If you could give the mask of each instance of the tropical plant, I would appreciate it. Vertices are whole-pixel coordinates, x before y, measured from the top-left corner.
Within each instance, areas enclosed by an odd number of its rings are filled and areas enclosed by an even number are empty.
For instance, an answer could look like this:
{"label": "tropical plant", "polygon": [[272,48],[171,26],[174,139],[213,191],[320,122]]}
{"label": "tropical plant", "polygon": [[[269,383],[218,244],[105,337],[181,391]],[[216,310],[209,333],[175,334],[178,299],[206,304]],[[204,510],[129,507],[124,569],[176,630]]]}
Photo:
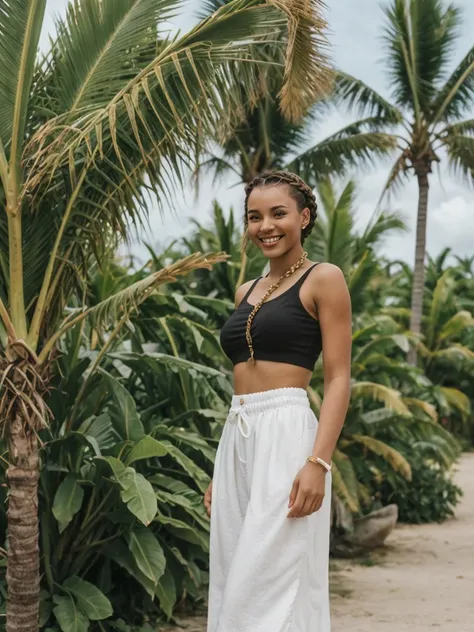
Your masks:
{"label": "tropical plant", "polygon": [[[428,207],[429,177],[434,165],[442,160],[443,151],[447,153],[448,160],[454,171],[472,182],[474,174],[474,119],[465,118],[472,110],[474,91],[474,48],[470,49],[454,70],[447,74],[462,18],[460,10],[451,4],[446,5],[440,0],[391,0],[390,5],[384,9],[386,17],[385,37],[386,59],[392,93],[391,103],[363,82],[342,72],[338,74],[334,95],[335,101],[344,102],[365,118],[355,123],[355,127],[386,134],[387,143],[391,138],[396,144],[399,152],[385,185],[384,193],[403,183],[411,173],[416,177],[419,191],[417,219],[415,261],[411,301],[410,329],[416,336],[421,333],[425,268],[426,234]],[[409,354],[409,362],[416,363],[416,345],[412,345]]]}
{"label": "tropical plant", "polygon": [[407,456],[412,472],[412,477],[410,481],[406,481],[402,477],[390,476],[381,479],[375,493],[381,504],[395,503],[398,508],[398,518],[400,522],[416,524],[435,522],[441,522],[454,515],[454,509],[462,496],[462,490],[453,482],[451,473],[449,474],[435,462],[428,460],[421,454],[415,453]]}
{"label": "tropical plant", "polygon": [[[419,346],[420,362],[426,375],[436,387],[431,395],[445,426],[461,438],[469,439],[472,433],[472,405],[474,394],[471,385],[474,368],[473,356],[474,321],[472,315],[472,303],[474,296],[469,265],[448,265],[448,260],[451,255],[450,249],[445,249],[435,258],[428,257],[425,275],[426,279],[423,306],[422,329],[424,340]],[[408,265],[398,262],[396,273],[392,264],[386,269],[392,272],[386,291],[386,304],[382,310],[384,314],[392,316],[401,324],[408,326],[409,317],[410,291],[412,274]]]}
{"label": "tropical plant", "polygon": [[[40,432],[42,468],[40,476],[39,510],[41,515],[41,569],[45,580],[41,597],[40,625],[56,629],[87,629],[90,621],[102,620],[107,627],[120,617],[126,622],[140,624],[142,615],[163,613],[169,618],[175,605],[184,595],[199,600],[206,577],[209,523],[202,504],[202,493],[208,484],[217,440],[232,386],[224,373],[207,366],[221,354],[213,332],[186,315],[186,307],[162,289],[147,300],[139,316],[131,316],[127,327],[111,337],[106,330],[82,323],[63,337],[48,403],[53,414],[50,427]],[[107,288],[112,294],[144,272],[127,274],[127,270],[110,262],[89,284],[102,290],[96,300],[105,301]],[[6,536],[6,517],[1,515],[2,538]],[[212,303],[207,309],[209,323],[212,319]],[[178,353],[185,349],[186,359]]]}
{"label": "tropical plant", "polygon": [[[389,316],[371,316],[364,314],[354,319],[351,400],[345,424],[334,457],[334,489],[337,502],[343,502],[353,513],[365,513],[374,507],[374,493],[380,482],[388,477],[399,476],[408,481],[412,478],[408,456],[414,452],[423,449],[444,468],[449,468],[458,456],[459,447],[456,441],[438,421],[436,406],[427,399],[428,380],[416,369],[407,364],[403,358],[409,346],[409,334]],[[317,415],[322,397],[323,369],[318,362],[311,385],[312,402]]]}
{"label": "tropical plant", "polygon": [[[173,183],[181,178],[199,142],[224,132],[248,101],[261,91],[259,67],[265,62],[268,39],[274,39],[286,50],[284,87],[280,101],[283,112],[295,120],[327,86],[326,64],[318,46],[318,37],[323,35],[317,2],[303,5],[298,2],[235,0],[184,34],[165,38],[163,28],[179,3],[173,0],[73,0],[64,19],[57,22],[57,36],[45,57],[36,57],[47,0],[0,0],[0,318],[2,322],[0,368],[1,378],[0,413],[8,450],[8,586],[7,629],[11,632],[35,632],[38,626],[39,578],[37,487],[40,467],[37,436],[48,423],[47,395],[57,359],[56,346],[65,333],[90,317],[96,330],[107,325],[114,339],[136,309],[160,283],[221,259],[192,256],[148,277],[91,308],[86,306],[88,273],[95,260],[99,268],[105,252],[144,220],[150,190],[161,202],[171,196]],[[238,88],[243,79],[248,87],[244,96]]]}

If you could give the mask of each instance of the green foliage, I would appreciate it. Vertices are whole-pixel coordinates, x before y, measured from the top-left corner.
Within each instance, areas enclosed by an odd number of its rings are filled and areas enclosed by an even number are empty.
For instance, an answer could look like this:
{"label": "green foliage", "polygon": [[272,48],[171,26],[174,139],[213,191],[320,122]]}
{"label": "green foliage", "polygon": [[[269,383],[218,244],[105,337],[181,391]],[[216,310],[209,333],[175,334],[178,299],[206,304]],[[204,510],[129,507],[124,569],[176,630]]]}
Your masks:
{"label": "green foliage", "polygon": [[412,473],[411,481],[392,475],[386,477],[376,490],[377,499],[383,504],[394,503],[398,505],[400,522],[419,524],[433,522],[441,522],[454,515],[454,509],[462,496],[462,490],[452,482],[452,478],[439,464],[416,454],[408,456]]}
{"label": "green foliage", "polygon": [[[64,337],[48,403],[54,416],[50,428],[42,432],[40,499],[42,569],[45,589],[42,598],[42,626],[69,632],[87,630],[95,620],[105,625],[120,625],[119,617],[131,625],[141,625],[145,616],[171,616],[175,606],[181,599],[200,600],[206,583],[209,523],[201,497],[209,482],[221,427],[226,415],[231,386],[224,368],[227,363],[216,341],[215,319],[223,313],[221,303],[199,297],[200,307],[193,307],[186,296],[175,293],[177,283],[146,299],[141,313],[111,336],[105,320],[75,327]],[[101,273],[95,272],[90,286],[98,288],[91,301],[103,302],[109,292],[117,293],[130,282],[127,268],[106,264]],[[0,516],[1,538],[6,539],[5,503]],[[129,275],[136,281],[150,273],[149,268]]]}

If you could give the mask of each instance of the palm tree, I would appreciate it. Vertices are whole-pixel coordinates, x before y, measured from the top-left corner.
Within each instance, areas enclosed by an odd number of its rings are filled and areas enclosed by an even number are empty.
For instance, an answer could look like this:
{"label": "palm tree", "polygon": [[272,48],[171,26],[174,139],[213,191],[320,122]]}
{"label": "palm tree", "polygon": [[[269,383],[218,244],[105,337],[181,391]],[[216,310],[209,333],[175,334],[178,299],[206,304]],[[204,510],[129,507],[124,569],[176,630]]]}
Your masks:
{"label": "palm tree", "polygon": [[[249,101],[242,117],[213,151],[205,153],[198,167],[198,176],[201,171],[210,171],[216,179],[229,173],[234,173],[238,182],[249,182],[259,173],[266,170],[286,168],[297,173],[313,186],[326,177],[344,174],[348,168],[371,162],[395,148],[395,141],[385,134],[368,129],[366,125],[352,124],[307,149],[307,139],[313,134],[315,126],[328,111],[326,99],[314,100],[303,119],[291,120],[281,112],[278,96],[282,90],[284,75],[282,67],[273,63],[280,53],[269,46],[268,57],[271,64],[262,79],[268,91],[255,101]],[[206,0],[203,16],[229,3],[229,0]],[[248,88],[243,78],[240,88],[244,94]]]}
{"label": "palm tree", "polygon": [[[173,0],[72,0],[48,54],[40,59],[36,56],[47,0],[0,0],[0,318],[3,324],[0,333],[0,416],[9,451],[8,568],[7,631],[34,632],[38,628],[39,578],[37,491],[39,464],[37,433],[47,425],[48,410],[45,402],[58,342],[66,332],[91,316],[96,327],[113,327],[115,335],[156,286],[198,267],[208,267],[223,257],[193,255],[131,285],[88,309],[82,307],[90,267],[96,262],[99,268],[103,254],[145,220],[148,194],[152,190],[160,201],[168,200],[195,152],[197,142],[225,132],[249,99],[261,92],[260,69],[268,39],[278,39],[285,51],[286,74],[281,106],[290,118],[297,118],[327,84],[328,71],[317,44],[324,31],[316,3],[234,0],[184,34],[168,38],[162,36],[164,25],[179,4]],[[243,79],[248,88],[245,98],[237,88]]]}
{"label": "palm tree", "polygon": [[[336,82],[335,99],[346,103],[364,117],[354,125],[384,133],[396,143],[399,153],[390,171],[384,190],[388,191],[399,185],[412,173],[417,179],[419,192],[416,235],[415,261],[412,292],[410,329],[415,335],[420,335],[423,301],[429,180],[434,164],[441,162],[445,151],[449,162],[456,172],[472,181],[474,174],[474,119],[464,119],[472,108],[474,92],[474,47],[470,49],[451,74],[447,75],[453,46],[456,40],[461,22],[461,11],[451,4],[447,6],[440,0],[392,0],[385,12],[387,21],[385,29],[386,59],[392,93],[391,103],[360,80],[343,73],[339,74]],[[408,356],[411,363],[416,364],[416,347],[412,346]]]}

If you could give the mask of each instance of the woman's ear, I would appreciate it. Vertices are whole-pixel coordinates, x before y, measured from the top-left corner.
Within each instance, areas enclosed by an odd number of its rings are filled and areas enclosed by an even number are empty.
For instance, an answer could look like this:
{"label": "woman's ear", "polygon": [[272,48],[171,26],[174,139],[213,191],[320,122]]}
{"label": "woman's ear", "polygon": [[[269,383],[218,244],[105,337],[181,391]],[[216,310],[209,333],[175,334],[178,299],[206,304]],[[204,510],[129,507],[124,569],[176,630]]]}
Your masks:
{"label": "woman's ear", "polygon": [[302,218],[302,229],[305,229],[308,225],[310,221],[310,211],[306,206],[306,208],[302,210],[301,214]]}

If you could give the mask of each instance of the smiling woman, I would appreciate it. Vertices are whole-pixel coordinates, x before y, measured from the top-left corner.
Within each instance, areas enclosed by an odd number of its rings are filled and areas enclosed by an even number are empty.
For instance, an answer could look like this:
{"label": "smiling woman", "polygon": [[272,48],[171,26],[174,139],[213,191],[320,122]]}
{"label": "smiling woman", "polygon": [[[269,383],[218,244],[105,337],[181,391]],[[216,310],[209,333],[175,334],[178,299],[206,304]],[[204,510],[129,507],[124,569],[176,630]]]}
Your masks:
{"label": "smiling woman", "polygon": [[[330,632],[328,581],[331,474],[331,460],[346,414],[349,397],[351,336],[351,312],[349,294],[341,271],[333,265],[308,262],[303,243],[316,221],[317,205],[313,192],[298,176],[287,172],[270,172],[256,177],[247,187],[245,209],[246,238],[259,247],[270,261],[270,274],[240,286],[236,294],[236,309],[221,331],[221,345],[234,365],[234,395],[217,454],[213,480],[204,499],[211,521],[210,578],[208,632]],[[306,392],[315,364],[322,350],[324,367],[324,400],[319,424],[311,410]]]}

